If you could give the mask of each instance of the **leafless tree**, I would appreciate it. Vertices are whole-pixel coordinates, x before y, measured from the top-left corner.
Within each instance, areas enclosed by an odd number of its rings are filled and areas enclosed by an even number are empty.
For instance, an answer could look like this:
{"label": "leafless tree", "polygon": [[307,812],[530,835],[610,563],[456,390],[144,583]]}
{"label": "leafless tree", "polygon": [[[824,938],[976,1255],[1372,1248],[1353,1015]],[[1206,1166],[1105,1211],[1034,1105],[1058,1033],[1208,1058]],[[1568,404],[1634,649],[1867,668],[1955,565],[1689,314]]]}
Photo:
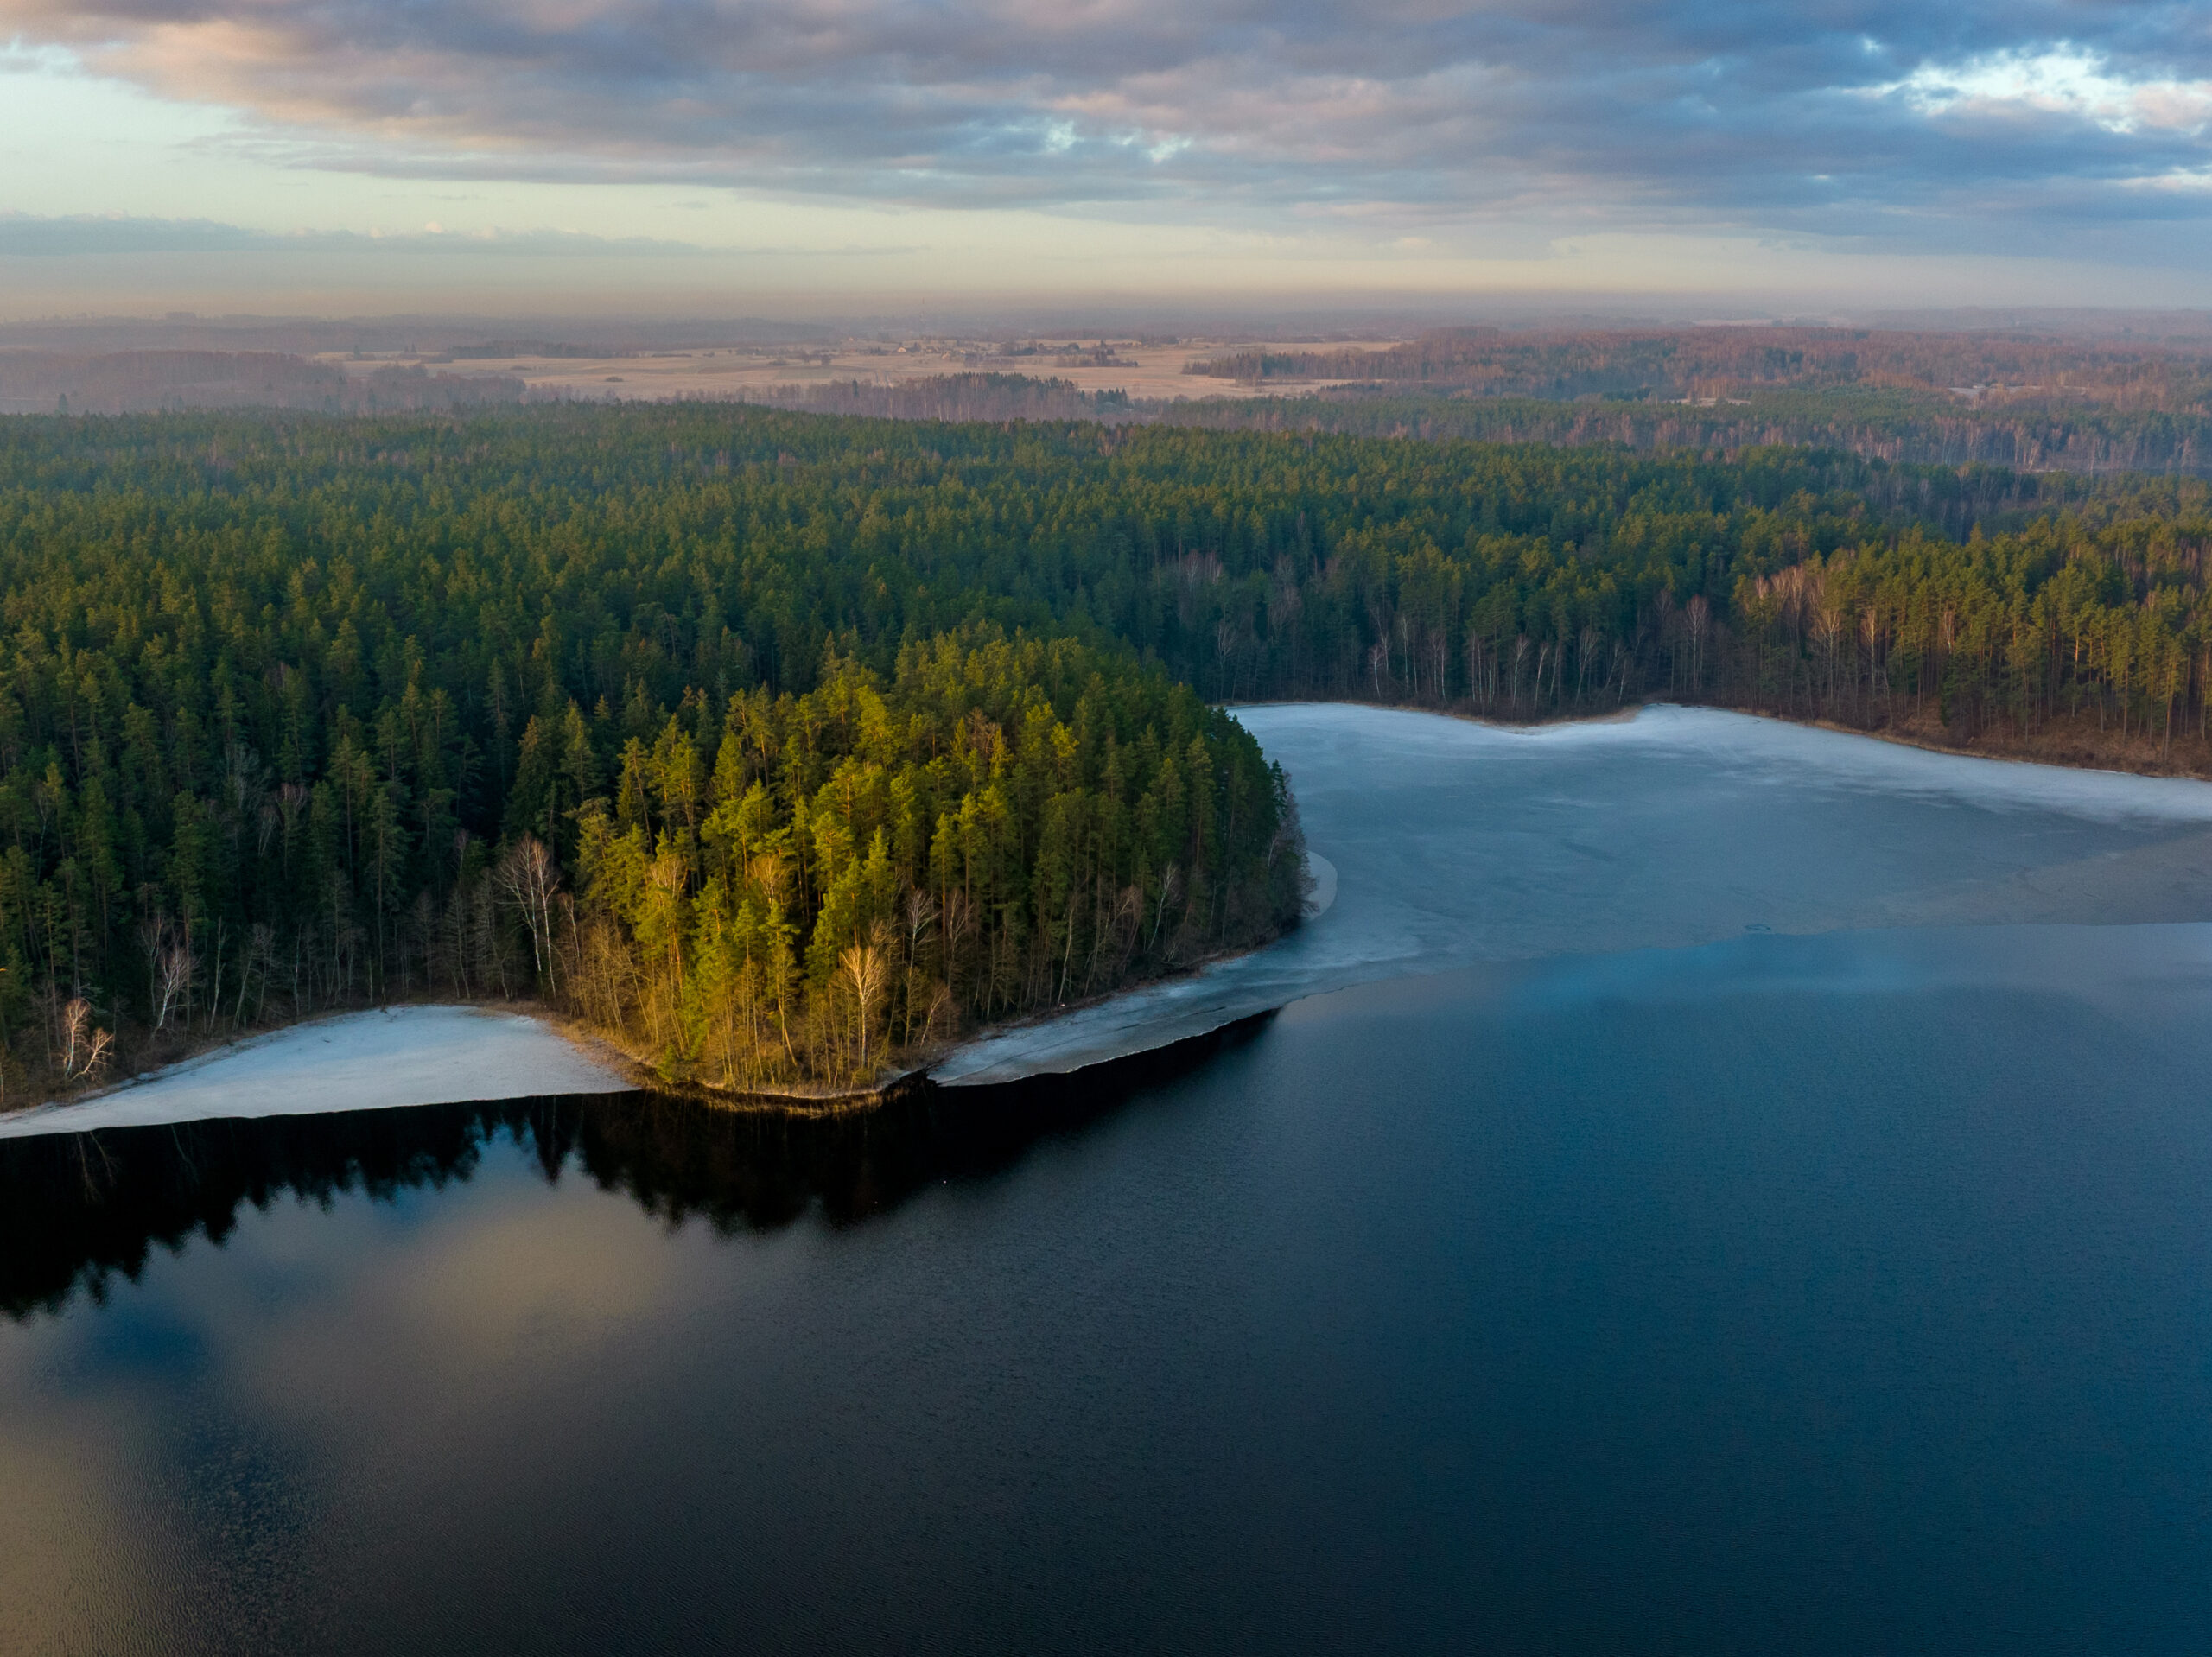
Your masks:
{"label": "leafless tree", "polygon": [[60,1011],[58,1032],[63,1080],[75,1081],[92,1077],[105,1067],[112,1048],[113,1036],[109,1031],[94,1027],[91,1006],[83,997],[75,998],[67,1002]]}
{"label": "leafless tree", "polygon": [[876,1010],[888,978],[888,966],[881,951],[873,944],[855,943],[842,952],[838,967],[854,994],[858,1035],[856,1075],[864,1081],[870,1076],[869,1048]]}
{"label": "leafless tree", "polygon": [[1487,712],[1495,705],[1495,655],[1481,632],[1471,630],[1466,639],[1471,698],[1478,702]]}
{"label": "leafless tree", "polygon": [[166,1029],[172,1016],[181,1013],[187,1003],[194,967],[187,936],[182,930],[162,917],[149,918],[141,927],[140,940],[149,959],[154,1029]]}
{"label": "leafless tree", "polygon": [[1816,615],[1815,632],[1826,669],[1827,700],[1832,706],[1835,693],[1840,640],[1844,632],[1842,610],[1840,605],[1831,603],[1822,606]]}
{"label": "leafless tree", "polygon": [[499,865],[497,878],[499,892],[522,915],[531,938],[537,974],[550,993],[556,988],[553,905],[559,882],[558,870],[550,850],[533,835],[525,835],[511,848]]}
{"label": "leafless tree", "polygon": [[1158,905],[1152,933],[1151,947],[1157,948],[1166,909],[1181,888],[1181,878],[1178,867],[1171,863],[1160,879]]}
{"label": "leafless tree", "polygon": [[1224,699],[1234,698],[1236,678],[1234,658],[1238,643],[1237,629],[1230,619],[1223,616],[1217,623],[1215,632],[1218,676]]}
{"label": "leafless tree", "polygon": [[1696,690],[1702,683],[1706,644],[1712,627],[1711,604],[1703,594],[1693,597],[1684,610],[1693,648],[1691,670],[1693,691]]}
{"label": "leafless tree", "polygon": [[919,939],[938,917],[938,905],[934,898],[925,891],[917,888],[908,893],[906,906],[906,928],[908,934],[907,967],[910,973],[916,967]]}
{"label": "leafless tree", "polygon": [[920,1039],[925,1046],[939,1039],[940,1030],[949,1034],[952,1023],[952,1000],[950,988],[940,983],[935,989],[925,1019]]}
{"label": "leafless tree", "polygon": [[1866,647],[1868,690],[1870,699],[1876,682],[1881,680],[1886,704],[1886,682],[1880,670],[1878,649],[1881,637],[1880,614],[1878,606],[1870,603],[1860,617],[1860,632]]}

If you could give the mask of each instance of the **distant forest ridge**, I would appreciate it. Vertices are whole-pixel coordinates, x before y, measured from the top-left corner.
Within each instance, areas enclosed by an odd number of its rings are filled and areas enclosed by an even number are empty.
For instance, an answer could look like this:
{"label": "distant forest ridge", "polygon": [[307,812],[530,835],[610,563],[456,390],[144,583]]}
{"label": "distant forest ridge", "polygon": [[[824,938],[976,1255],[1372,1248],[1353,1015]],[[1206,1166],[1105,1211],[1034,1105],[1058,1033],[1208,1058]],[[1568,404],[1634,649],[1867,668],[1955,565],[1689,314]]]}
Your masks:
{"label": "distant forest ridge", "polygon": [[857,381],[748,391],[747,400],[768,407],[821,413],[934,421],[1077,420],[1237,430],[1691,451],[1728,454],[1766,446],[1828,448],[1895,463],[1992,467],[2026,473],[2149,473],[2212,477],[2212,415],[1994,403],[1977,408],[1950,396],[1895,391],[1777,391],[1688,405],[1641,398],[1481,397],[1378,386],[1336,386],[1303,395],[1163,401],[1084,391],[1068,381],[975,372],[877,385]]}
{"label": "distant forest ridge", "polygon": [[[2212,336],[2076,338],[2024,333],[1727,327],[1562,331],[1446,330],[1389,348],[1274,345],[1194,352],[1185,369],[1190,398],[1141,398],[1020,371],[970,371],[895,380],[758,384],[734,394],[754,403],[802,411],[939,421],[1071,420],[1403,437],[1721,451],[1783,443],[1831,448],[1897,462],[2101,473],[2138,471],[2212,476]],[[124,412],[264,406],[373,413],[514,403],[569,394],[531,390],[521,378],[466,367],[487,353],[524,351],[556,359],[587,349],[557,341],[492,340],[441,347],[428,365],[382,365],[362,372],[275,351],[0,352],[0,412]]]}
{"label": "distant forest ridge", "polygon": [[2003,333],[1932,333],[1829,327],[1711,326],[1693,327],[1511,333],[1495,328],[1445,330],[1384,349],[1269,347],[1231,349],[1192,362],[1185,372],[1233,380],[1332,379],[1422,385],[1481,396],[1714,397],[1764,390],[1947,390],[1978,400],[2065,399],[2136,411],[2212,412],[2212,341],[2080,340]]}
{"label": "distant forest ridge", "polygon": [[[764,404],[824,412],[940,419],[1066,418],[1403,437],[1723,451],[1784,443],[1830,448],[1902,463],[1997,466],[2032,472],[2212,473],[2212,339],[2075,339],[2018,333],[1751,327],[1550,332],[1479,328],[1444,331],[1395,346],[1254,346],[1196,354],[1185,368],[1194,391],[1190,400],[1141,399],[1009,374],[968,375],[887,385],[792,386],[746,393]],[[1221,395],[1263,386],[1274,396]]]}
{"label": "distant forest ridge", "polygon": [[0,349],[0,414],[130,413],[224,408],[282,408],[335,412],[398,411],[520,402],[525,390],[522,380],[499,375],[434,373],[420,365],[385,365],[355,377],[332,365],[281,352],[149,349],[99,353]]}

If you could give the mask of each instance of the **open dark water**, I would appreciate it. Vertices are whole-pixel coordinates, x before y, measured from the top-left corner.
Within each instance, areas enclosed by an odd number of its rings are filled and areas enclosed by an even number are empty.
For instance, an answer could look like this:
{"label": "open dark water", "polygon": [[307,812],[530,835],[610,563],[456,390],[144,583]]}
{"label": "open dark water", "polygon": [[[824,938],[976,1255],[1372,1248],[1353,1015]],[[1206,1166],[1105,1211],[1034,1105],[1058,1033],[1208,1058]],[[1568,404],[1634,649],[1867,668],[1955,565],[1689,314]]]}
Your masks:
{"label": "open dark water", "polygon": [[1102,1085],[964,1094],[843,1125],[766,1123],[639,1097],[129,1129],[0,1145],[0,1649],[106,1653],[1263,1650],[1769,1653],[2212,1651],[2212,927],[1847,932],[1459,973],[1338,991]]}

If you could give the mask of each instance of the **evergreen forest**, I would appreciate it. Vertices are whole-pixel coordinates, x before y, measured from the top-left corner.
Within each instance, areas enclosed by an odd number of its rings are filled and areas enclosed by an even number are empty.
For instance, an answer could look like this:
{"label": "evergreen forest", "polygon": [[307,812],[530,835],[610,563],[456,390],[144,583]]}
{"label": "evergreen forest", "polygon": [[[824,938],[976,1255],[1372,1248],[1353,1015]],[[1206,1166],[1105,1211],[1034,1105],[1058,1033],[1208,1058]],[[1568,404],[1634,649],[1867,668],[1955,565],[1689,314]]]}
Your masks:
{"label": "evergreen forest", "polygon": [[1287,782],[1218,703],[1275,697],[1361,698],[1526,721],[1599,712],[1653,695],[1763,709],[1967,746],[2172,769],[2206,765],[2212,645],[2203,559],[2212,517],[2202,482],[1891,464],[1838,450],[1575,448],[1061,421],[951,425],[683,403],[337,416],[273,412],[0,419],[0,1017],[10,1101],[270,1021],[396,997],[544,998],[674,1080],[745,1093],[864,1085],[952,1036],[1262,940],[1296,921],[1303,858]]}

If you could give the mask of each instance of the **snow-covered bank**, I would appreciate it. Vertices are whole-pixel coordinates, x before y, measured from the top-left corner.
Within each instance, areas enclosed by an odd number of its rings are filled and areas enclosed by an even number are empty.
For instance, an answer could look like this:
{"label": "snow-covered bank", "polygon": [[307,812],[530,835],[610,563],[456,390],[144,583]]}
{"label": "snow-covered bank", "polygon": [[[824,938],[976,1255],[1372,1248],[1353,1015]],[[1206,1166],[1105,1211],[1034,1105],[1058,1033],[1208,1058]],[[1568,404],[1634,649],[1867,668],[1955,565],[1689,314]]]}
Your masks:
{"label": "snow-covered bank", "polygon": [[1363,706],[1310,704],[1245,708],[1237,714],[1289,775],[1311,846],[1339,879],[1335,905],[1273,948],[959,1048],[931,1072],[942,1085],[978,1085],[1058,1072],[1153,1048],[1331,988],[1462,965],[1693,946],[1758,931],[1808,933],[1875,927],[2037,923],[2107,924],[2212,919],[2212,784],[1959,757],[1730,712],[1657,706],[1629,719],[1518,729]]}
{"label": "snow-covered bank", "polygon": [[541,1021],[524,1015],[460,1006],[408,1006],[338,1016],[281,1030],[168,1069],[91,1099],[0,1115],[0,1138],[222,1118],[297,1114],[557,1095],[629,1091],[633,1084]]}

